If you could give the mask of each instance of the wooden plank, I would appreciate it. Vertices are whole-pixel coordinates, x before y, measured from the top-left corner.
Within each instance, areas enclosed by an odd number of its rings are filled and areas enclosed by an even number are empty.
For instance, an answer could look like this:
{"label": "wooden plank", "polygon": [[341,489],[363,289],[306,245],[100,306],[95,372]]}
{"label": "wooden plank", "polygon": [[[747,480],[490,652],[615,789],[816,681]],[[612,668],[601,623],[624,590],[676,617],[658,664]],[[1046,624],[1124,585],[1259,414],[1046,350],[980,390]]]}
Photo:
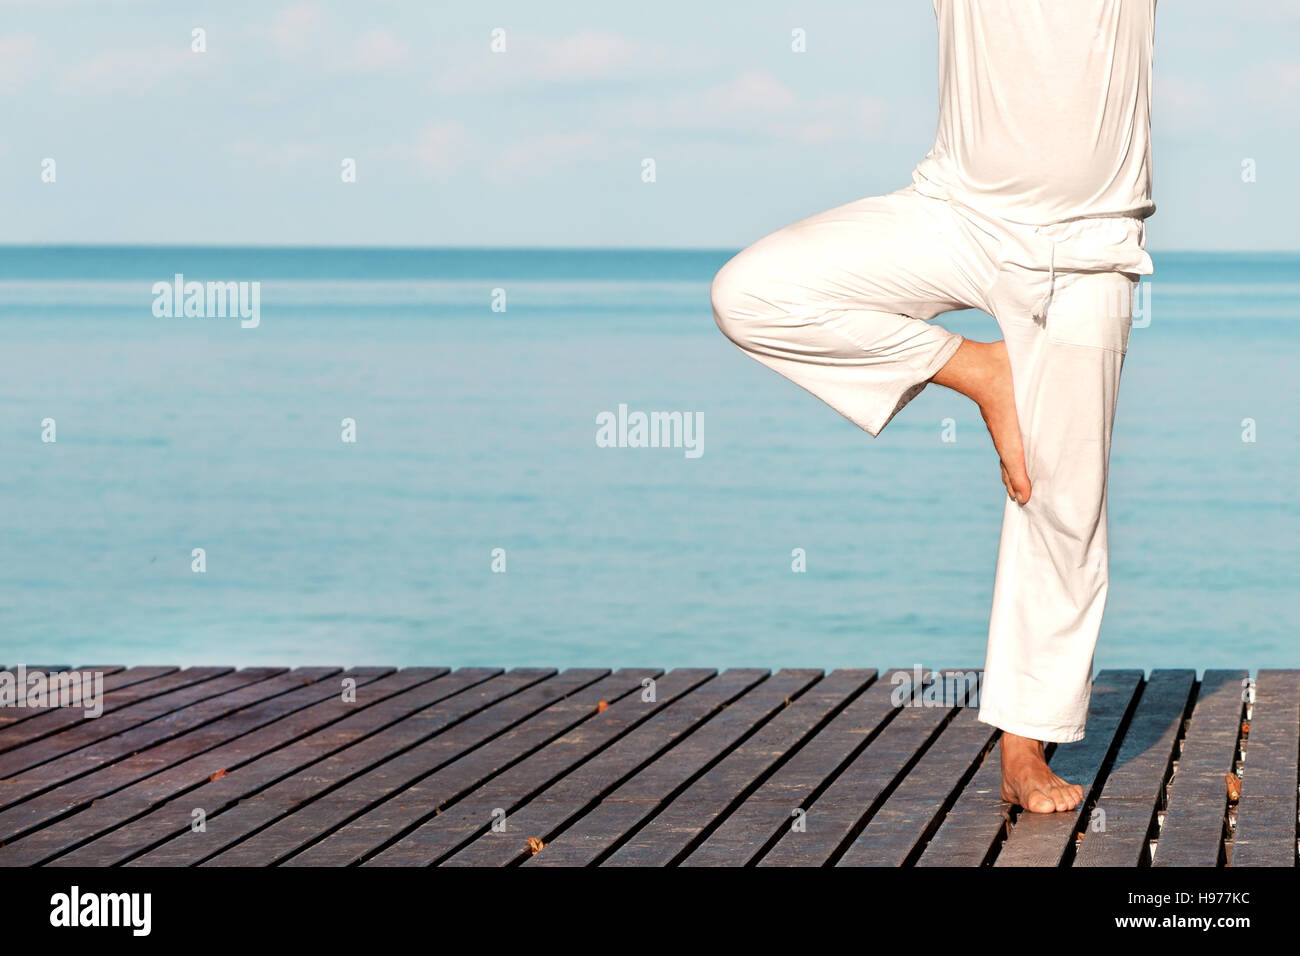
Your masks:
{"label": "wooden plank", "polygon": [[[116,689],[105,695],[104,714],[92,721],[87,720],[82,711],[59,708],[39,712],[20,726],[0,725],[0,779],[11,776],[29,767],[157,716],[193,698],[193,690],[197,685],[234,674],[234,669],[226,667],[199,667],[179,671],[175,668],[140,668],[161,673]],[[143,704],[147,700],[188,689],[192,692],[185,697],[177,697],[154,706]],[[61,734],[57,743],[53,741],[17,754],[10,752],[56,733]],[[71,733],[68,729],[76,727],[77,733]]]}
{"label": "wooden plank", "polygon": [[1139,703],[1093,813],[1089,818],[1073,863],[1077,867],[1114,866],[1137,866],[1147,859],[1149,836],[1164,795],[1164,789],[1196,679],[1195,670],[1155,670],[1143,690]]}
{"label": "wooden plank", "polygon": [[595,864],[631,832],[671,800],[672,796],[809,688],[823,673],[815,670],[784,670],[753,688],[702,727],[604,798],[600,804],[548,842],[543,850],[525,861],[526,866],[582,866]]}
{"label": "wooden plank", "polygon": [[[832,861],[866,819],[877,809],[903,771],[926,747],[954,712],[955,701],[927,703],[920,691],[936,677],[930,671],[921,676],[922,688],[912,686],[917,678],[907,671],[891,672],[854,704],[863,704],[863,713],[851,735],[859,737],[859,747],[845,755],[844,740],[823,740],[824,731],[807,744],[787,766],[792,766],[806,753],[812,773],[800,771],[787,781],[784,772],[777,774],[748,801],[753,810],[735,815],[686,861],[691,865],[739,865],[761,856],[760,866],[824,866]],[[744,832],[750,821],[762,821],[761,840],[747,838]],[[905,694],[901,697],[894,676],[900,674],[907,679]],[[798,827],[791,814],[794,806],[806,811]],[[764,844],[779,836],[773,847],[764,855]],[[822,793],[815,792],[822,786],[818,774],[829,783]]]}
{"label": "wooden plank", "polygon": [[753,862],[775,838],[789,826],[795,809],[807,809],[813,798],[858,753],[869,743],[886,723],[900,712],[894,699],[899,686],[895,679],[902,677],[910,688],[909,671],[892,670],[866,688],[737,806],[681,863],[687,866],[742,866]]}
{"label": "wooden plank", "polygon": [[[296,775],[333,766],[322,762],[328,757],[359,752],[350,749],[384,731],[392,732],[400,722],[502,674],[499,668],[463,668],[432,681],[426,681],[419,669],[401,672],[389,680],[407,686],[393,696],[348,717],[341,722],[270,753],[249,764],[177,798],[90,844],[85,850],[95,854],[96,865],[189,866],[235,843],[260,823],[249,818],[241,822],[230,816],[223,822],[217,817],[247,798]],[[198,806],[212,824],[199,834],[191,830],[191,813]],[[415,726],[428,729],[428,721],[417,720]]]}
{"label": "wooden plank", "polygon": [[[1139,690],[1140,672],[1104,671],[1094,685],[1086,739],[1052,749],[1051,767],[1088,791],[1083,807],[1065,814],[1012,814],[1001,798],[996,732],[967,707],[899,707],[873,672],[783,672],[678,670],[657,679],[658,697],[643,702],[639,682],[658,671],[548,670],[354,670],[121,668],[104,667],[104,717],[86,720],[81,708],[0,709],[0,865],[530,865],[857,865],[1142,866],[1156,836],[1155,866],[1295,866],[1300,775],[1300,670],[1261,670],[1247,738],[1241,739],[1244,671],[1208,671],[1198,686],[1193,671],[1157,670]],[[1243,791],[1225,842],[1226,772],[1240,772]],[[359,680],[356,704],[340,701],[337,682],[347,675]],[[195,808],[206,813],[206,832],[191,832]],[[805,810],[802,829],[791,829],[791,809]],[[495,810],[505,813],[505,831],[494,830]],[[545,841],[533,856],[528,837]]]}
{"label": "wooden plank", "polygon": [[506,828],[499,832],[491,830],[444,861],[441,866],[506,866],[521,862],[530,854],[529,836],[546,841],[598,801],[664,753],[671,753],[675,744],[698,729],[751,688],[769,676],[769,672],[757,669],[731,669],[672,705],[548,787],[545,791],[508,813]]}
{"label": "wooden plank", "polygon": [[1243,670],[1207,670],[1203,676],[1178,765],[1169,787],[1168,805],[1157,843],[1152,866],[1217,866],[1224,861],[1223,834],[1225,829],[1227,797],[1225,776],[1234,770],[1244,706],[1243,693],[1247,672]]}
{"label": "wooden plank", "polygon": [[[201,702],[218,698],[284,673],[285,668],[249,668],[238,671],[213,667],[183,671],[159,680],[179,685],[166,692],[140,700],[95,720],[78,720],[70,727],[0,755],[0,807],[7,806],[13,799],[21,799],[47,787],[90,770],[113,756],[102,756],[112,751],[113,739]],[[76,758],[55,760],[75,752]],[[45,715],[57,719],[63,712]],[[21,785],[21,781],[31,781],[31,786]],[[34,725],[44,717],[29,722]]]}
{"label": "wooden plank", "polygon": [[362,865],[367,866],[427,866],[456,851],[494,821],[497,809],[509,814],[515,807],[664,709],[671,703],[713,678],[717,672],[708,669],[678,668],[656,680],[654,700],[645,700],[645,693],[629,695],[531,755],[529,759],[496,776],[424,822]]}
{"label": "wooden plank", "polygon": [[1001,775],[998,750],[996,746],[985,755],[979,768],[941,823],[935,835],[924,848],[916,863],[917,867],[952,866],[976,867],[986,865],[992,857],[997,843],[1010,829],[1010,807],[1000,797]]}
{"label": "wooden plank", "polygon": [[285,866],[344,866],[359,863],[407,831],[502,772],[534,756],[537,751],[601,712],[601,702],[607,707],[641,689],[643,680],[660,676],[660,670],[624,669],[555,703],[514,728],[391,795],[318,842],[284,862]]}
{"label": "wooden plank", "polygon": [[572,669],[492,705],[416,746],[371,768],[337,788],[312,800],[287,816],[202,865],[215,866],[273,865],[287,858],[390,796],[394,791],[405,787],[528,719],[551,704],[609,674],[606,670]]}
{"label": "wooden plank", "polygon": [[1196,671],[1189,669],[1154,671],[1144,687],[1132,719],[1125,733],[1115,760],[1105,781],[1101,799],[1123,798],[1156,801],[1160,796],[1168,775],[1178,735],[1187,712],[1196,681]]}
{"label": "wooden plank", "polygon": [[303,668],[246,683],[221,696],[202,701],[76,752],[76,759],[43,764],[0,784],[0,791],[9,796],[22,790],[31,794],[0,813],[0,840],[9,843],[19,836],[97,798],[102,797],[193,752],[210,748],[211,742],[191,751],[187,740],[164,751],[159,745],[199,732],[201,728],[223,719],[233,726],[239,726],[278,706],[275,698],[338,672],[336,668]]}
{"label": "wooden plank", "polygon": [[[236,734],[215,746],[125,786],[66,819],[60,820],[0,849],[0,864],[38,864],[120,826],[176,795],[196,788],[218,773],[227,775],[263,754],[357,711],[379,695],[369,686],[392,673],[392,668],[359,668],[304,687],[276,698],[277,710],[285,710],[285,715],[239,736],[236,728],[217,726],[213,732]],[[154,764],[167,763],[169,748],[181,747],[188,754],[199,742],[184,737],[145,753],[144,757]],[[344,679],[355,681],[356,703],[343,700],[341,688]],[[427,681],[445,673],[445,669],[431,669],[423,675],[410,674],[398,687],[421,675]],[[91,854],[83,853],[77,858],[89,864]],[[114,766],[126,769],[130,760]],[[60,865],[70,865],[66,857]]]}
{"label": "wooden plank", "polygon": [[[21,707],[16,704],[0,705],[0,751],[7,749],[3,730],[32,717],[58,710],[58,707]],[[102,689],[105,694],[115,686],[123,686],[123,679],[116,676],[125,669],[119,665],[111,665],[96,667],[77,667],[77,671],[93,675],[97,673],[103,677]],[[15,672],[16,668],[0,667],[0,672]],[[138,670],[165,670],[161,668],[142,668]]]}
{"label": "wooden plank", "polygon": [[1011,832],[994,861],[994,866],[1059,866],[1067,862],[1074,849],[1075,836],[1088,818],[1091,804],[1100,788],[1102,770],[1108,758],[1117,753],[1122,735],[1143,685],[1144,675],[1141,670],[1106,670],[1094,679],[1087,721],[1087,735],[1083,740],[1057,745],[1050,759],[1051,769],[1059,776],[1082,787],[1085,799],[1073,810],[1047,814],[1022,812],[1015,818]]}
{"label": "wooden plank", "polygon": [[[127,865],[198,865],[224,852],[238,851],[243,840],[310,803],[321,795],[392,757],[446,731],[471,716],[556,675],[553,668],[515,668],[503,674],[497,669],[464,668],[439,681],[448,685],[432,692],[437,701],[407,714],[401,719],[249,795],[216,816],[210,816],[206,834],[185,833]],[[254,846],[244,851],[250,858],[256,854]]]}
{"label": "wooden plank", "polygon": [[176,710],[284,672],[285,668],[248,668],[238,671],[224,667],[196,667],[168,674],[116,692],[101,718],[87,720],[80,711],[61,709],[44,714],[12,729],[15,739],[24,739],[21,744],[0,755],[0,779],[10,779],[27,770],[149,722]]}
{"label": "wooden plank", "polygon": [[992,748],[997,732],[992,726],[979,721],[977,706],[963,708],[943,730],[937,741],[931,746],[837,862],[837,866],[907,866],[942,821],[944,811],[957,797],[965,780]]}
{"label": "wooden plank", "polygon": [[[153,777],[95,804],[82,814],[89,821],[107,822],[110,816],[99,817],[100,813],[121,815],[138,803],[147,802],[150,809],[133,819],[125,820],[79,848],[54,860],[52,865],[110,866],[119,864],[169,838],[191,831],[194,809],[201,809],[205,816],[214,815],[246,795],[428,704],[437,695],[451,692],[442,690],[438,680],[448,672],[440,668],[409,668],[358,686],[355,704],[347,704],[333,697],[271,726],[267,730],[305,731],[286,746],[271,751],[239,767],[228,761],[225,748],[219,748],[158,776],[157,780],[174,779],[192,767],[201,775],[200,785],[166,800]],[[307,723],[320,723],[319,729],[306,733]]]}
{"label": "wooden plank", "polygon": [[1297,757],[1300,747],[1300,670],[1266,670],[1259,671],[1246,746],[1231,863],[1233,867],[1273,866],[1292,867],[1296,865],[1297,835]]}
{"label": "wooden plank", "polygon": [[864,690],[876,674],[869,670],[837,670],[819,682],[693,783],[602,864],[606,866],[667,866],[684,856],[777,767]]}

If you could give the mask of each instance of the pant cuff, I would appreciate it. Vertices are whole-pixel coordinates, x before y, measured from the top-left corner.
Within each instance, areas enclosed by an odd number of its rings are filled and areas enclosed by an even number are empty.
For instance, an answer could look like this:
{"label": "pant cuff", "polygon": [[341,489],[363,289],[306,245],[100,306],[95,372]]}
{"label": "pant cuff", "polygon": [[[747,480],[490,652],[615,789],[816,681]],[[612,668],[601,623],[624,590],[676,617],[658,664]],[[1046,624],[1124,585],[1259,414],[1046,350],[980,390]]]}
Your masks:
{"label": "pant cuff", "polygon": [[1045,742],[1064,743],[1074,742],[1083,739],[1085,735],[1085,727],[1080,724],[1063,724],[1049,725],[1026,723],[1014,720],[1008,720],[984,707],[978,713],[978,720],[996,727],[1004,732]]}
{"label": "pant cuff", "polygon": [[948,333],[949,337],[937,351],[928,363],[914,374],[911,378],[903,380],[898,386],[894,394],[894,400],[885,413],[876,420],[862,426],[872,437],[877,437],[887,424],[912,400],[922,391],[931,378],[942,369],[960,347],[964,338],[957,333]]}

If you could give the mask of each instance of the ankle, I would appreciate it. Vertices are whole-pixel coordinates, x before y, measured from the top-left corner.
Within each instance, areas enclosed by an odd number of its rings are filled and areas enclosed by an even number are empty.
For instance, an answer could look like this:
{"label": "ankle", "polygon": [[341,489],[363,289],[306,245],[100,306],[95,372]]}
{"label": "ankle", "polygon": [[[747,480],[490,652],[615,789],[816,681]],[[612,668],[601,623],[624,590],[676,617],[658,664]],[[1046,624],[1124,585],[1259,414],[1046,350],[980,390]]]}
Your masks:
{"label": "ankle", "polygon": [[1004,752],[1009,752],[1014,755],[1032,755],[1042,758],[1046,752],[1042,741],[1003,732],[1001,742]]}

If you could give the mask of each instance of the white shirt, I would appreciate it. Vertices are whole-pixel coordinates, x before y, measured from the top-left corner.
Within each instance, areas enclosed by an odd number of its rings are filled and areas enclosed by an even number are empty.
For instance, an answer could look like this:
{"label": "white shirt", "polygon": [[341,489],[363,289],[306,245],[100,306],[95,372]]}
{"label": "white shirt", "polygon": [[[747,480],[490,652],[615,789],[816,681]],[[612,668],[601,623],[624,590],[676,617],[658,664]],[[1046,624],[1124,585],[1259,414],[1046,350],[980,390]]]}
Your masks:
{"label": "white shirt", "polygon": [[935,145],[912,174],[918,190],[935,197],[954,200],[986,214],[1019,223],[1044,226],[1087,217],[1147,217],[1156,209],[1151,197],[1150,101],[1156,0],[933,0],[939,31],[939,120]]}

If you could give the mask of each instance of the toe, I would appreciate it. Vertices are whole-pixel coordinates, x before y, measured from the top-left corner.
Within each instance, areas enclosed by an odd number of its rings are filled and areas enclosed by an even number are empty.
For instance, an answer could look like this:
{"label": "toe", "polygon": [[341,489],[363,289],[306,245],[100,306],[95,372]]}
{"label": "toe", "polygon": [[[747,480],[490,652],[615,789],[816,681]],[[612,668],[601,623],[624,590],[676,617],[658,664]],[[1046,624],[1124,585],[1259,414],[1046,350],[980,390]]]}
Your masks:
{"label": "toe", "polygon": [[1057,809],[1056,802],[1047,794],[1040,790],[1033,790],[1030,794],[1028,798],[1025,802],[1024,808],[1036,813],[1049,813],[1053,812]]}
{"label": "toe", "polygon": [[1073,785],[1066,785],[1054,790],[1054,797],[1057,802],[1057,811],[1063,811],[1072,809],[1078,806],[1082,798],[1082,791],[1080,787]]}

